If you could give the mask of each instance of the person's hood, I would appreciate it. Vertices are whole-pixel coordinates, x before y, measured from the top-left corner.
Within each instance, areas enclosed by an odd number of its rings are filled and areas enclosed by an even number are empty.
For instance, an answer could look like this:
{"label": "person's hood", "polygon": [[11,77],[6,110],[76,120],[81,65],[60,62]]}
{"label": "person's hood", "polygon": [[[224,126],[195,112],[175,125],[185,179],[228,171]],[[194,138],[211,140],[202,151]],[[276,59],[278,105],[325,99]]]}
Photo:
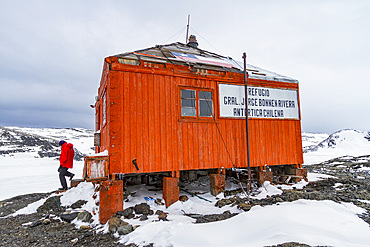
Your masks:
{"label": "person's hood", "polygon": [[73,144],[69,143],[67,143],[63,145],[67,145],[65,146],[71,149],[73,149]]}

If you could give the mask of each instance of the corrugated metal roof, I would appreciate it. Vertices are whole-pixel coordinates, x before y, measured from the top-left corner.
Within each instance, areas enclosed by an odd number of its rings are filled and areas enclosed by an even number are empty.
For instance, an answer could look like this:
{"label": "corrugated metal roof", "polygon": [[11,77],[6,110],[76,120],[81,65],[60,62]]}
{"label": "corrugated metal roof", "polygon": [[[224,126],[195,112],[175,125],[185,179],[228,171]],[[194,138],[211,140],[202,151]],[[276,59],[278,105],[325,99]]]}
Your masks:
{"label": "corrugated metal roof", "polygon": [[[137,60],[141,60],[149,62],[181,64],[194,66],[199,68],[230,71],[241,73],[243,73],[243,63],[235,60],[229,57],[226,57],[221,55],[197,48],[191,47],[179,42],[163,45],[157,45],[153,47],[115,55],[115,57]],[[285,76],[248,64],[247,65],[247,71],[250,78],[285,82],[298,83],[298,80]]]}

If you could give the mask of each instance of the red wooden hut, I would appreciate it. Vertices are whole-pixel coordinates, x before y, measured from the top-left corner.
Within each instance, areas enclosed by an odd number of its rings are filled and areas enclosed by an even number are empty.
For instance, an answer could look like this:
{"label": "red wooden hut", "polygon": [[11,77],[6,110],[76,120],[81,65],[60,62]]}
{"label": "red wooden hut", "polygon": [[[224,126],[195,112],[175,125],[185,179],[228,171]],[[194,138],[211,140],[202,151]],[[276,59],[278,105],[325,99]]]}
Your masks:
{"label": "red wooden hut", "polygon": [[[101,80],[95,105],[96,113],[96,137],[95,141],[97,156],[86,157],[84,175],[87,180],[107,180],[106,192],[125,177],[140,174],[164,174],[164,198],[169,205],[176,199],[177,179],[189,171],[217,171],[248,167],[247,156],[247,136],[245,116],[245,94],[243,65],[233,59],[203,50],[192,44],[172,43],[112,56],[105,58]],[[292,176],[304,176],[304,170],[300,169],[303,162],[298,81],[251,65],[247,65],[248,79],[248,106],[250,157],[250,165],[257,173],[260,180],[264,180],[264,175],[273,176],[264,168],[269,167],[276,173],[282,173],[281,166],[288,167]]]}

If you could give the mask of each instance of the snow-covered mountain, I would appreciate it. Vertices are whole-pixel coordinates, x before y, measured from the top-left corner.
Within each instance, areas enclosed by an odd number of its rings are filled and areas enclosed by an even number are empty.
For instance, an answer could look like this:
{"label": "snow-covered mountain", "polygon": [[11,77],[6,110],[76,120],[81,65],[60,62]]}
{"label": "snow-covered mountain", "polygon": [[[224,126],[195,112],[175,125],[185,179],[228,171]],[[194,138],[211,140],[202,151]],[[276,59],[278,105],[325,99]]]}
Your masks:
{"label": "snow-covered mountain", "polygon": [[75,174],[75,178],[82,178],[83,166],[83,156],[94,153],[93,146],[93,131],[86,129],[29,128],[13,127],[0,127],[0,200],[12,197],[21,194],[25,194],[39,192],[49,192],[58,189],[60,186],[58,175],[60,148],[58,144],[60,140],[64,140],[73,144],[75,149],[75,159],[73,169],[69,170]]}
{"label": "snow-covered mountain", "polygon": [[307,165],[315,163],[319,163],[333,158],[345,156],[351,156],[356,157],[366,155],[370,155],[370,133],[366,131],[362,131],[350,129],[344,129],[346,130],[341,130],[334,133],[325,137],[326,134],[319,134],[303,133],[302,135],[304,155],[304,160]]}
{"label": "snow-covered mountain", "polygon": [[[65,129],[55,128],[35,128],[13,127],[0,127],[0,156],[11,156],[15,157],[20,155],[37,158],[49,157],[50,158],[55,158],[59,157],[60,149],[57,144],[61,140],[65,140],[74,144],[76,153],[75,160],[82,160],[83,156],[94,153],[93,142],[93,131],[88,129],[78,128],[69,128]],[[346,129],[338,131],[330,135],[325,133],[302,133],[302,143],[303,147],[305,164],[319,163],[333,158],[345,156],[353,156],[370,155],[370,132]]]}
{"label": "snow-covered mountain", "polygon": [[55,128],[31,128],[9,127],[0,127],[0,155],[7,156],[15,156],[21,154],[34,157],[35,158],[42,158],[47,157],[51,158],[55,157],[59,157],[60,151],[58,144],[61,139],[74,144],[75,152],[75,160],[81,160],[85,155],[93,153],[93,131],[91,130],[79,128],[59,129]]}
{"label": "snow-covered mountain", "polygon": [[303,133],[302,134],[302,143],[303,149],[304,151],[314,147],[318,145],[320,143],[327,138],[328,138],[329,134],[323,133],[311,133],[305,132]]}

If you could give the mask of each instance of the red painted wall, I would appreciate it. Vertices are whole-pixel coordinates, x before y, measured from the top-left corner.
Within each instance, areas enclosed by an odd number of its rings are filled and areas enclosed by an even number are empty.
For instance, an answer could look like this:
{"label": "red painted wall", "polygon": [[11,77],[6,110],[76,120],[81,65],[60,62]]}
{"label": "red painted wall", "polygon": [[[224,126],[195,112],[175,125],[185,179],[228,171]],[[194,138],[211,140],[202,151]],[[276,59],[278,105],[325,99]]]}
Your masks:
{"label": "red painted wall", "polygon": [[[107,95],[107,123],[101,127],[101,146],[99,151],[108,150],[110,158],[110,173],[139,173],[171,171],[215,168],[247,167],[246,136],[245,120],[239,119],[219,118],[218,84],[223,83],[238,84],[243,85],[243,74],[220,71],[191,71],[188,66],[184,66],[168,64],[151,64],[143,61],[140,66],[120,64],[116,57],[108,57],[105,63],[99,93],[100,101],[105,90]],[[250,160],[252,167],[267,165],[302,164],[303,160],[300,120],[256,119],[249,119]],[[215,118],[192,120],[181,117],[180,94],[180,87],[205,88],[213,92]],[[298,90],[298,83],[289,83],[249,79],[247,85]],[[99,102],[100,108],[99,117],[102,124],[102,102]],[[133,158],[137,160],[138,172],[132,162]]]}

